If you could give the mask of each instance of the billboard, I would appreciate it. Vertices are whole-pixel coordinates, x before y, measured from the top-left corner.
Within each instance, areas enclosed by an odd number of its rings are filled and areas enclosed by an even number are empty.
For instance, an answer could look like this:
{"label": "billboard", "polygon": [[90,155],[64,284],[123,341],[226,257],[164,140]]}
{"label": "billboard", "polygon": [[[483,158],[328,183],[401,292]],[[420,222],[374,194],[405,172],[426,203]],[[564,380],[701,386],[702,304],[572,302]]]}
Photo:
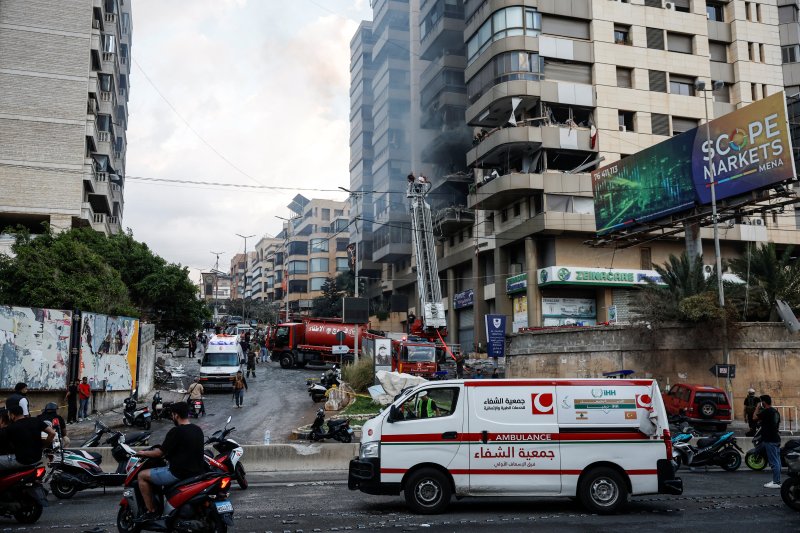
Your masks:
{"label": "billboard", "polygon": [[138,348],[138,333],[139,321],[133,318],[112,316],[90,313],[84,313],[82,318],[80,355],[81,359],[81,377],[88,377],[93,389],[103,388],[108,391],[131,390],[136,384],[136,367]]}
{"label": "billboard", "polygon": [[72,312],[38,308],[0,306],[0,389],[12,390],[17,382],[25,382],[30,390],[40,391],[65,390],[69,363],[69,348],[72,323]]}
{"label": "billboard", "polygon": [[710,143],[705,124],[592,172],[597,234],[603,234],[659,218],[697,206],[711,204],[710,184],[716,179],[715,191],[717,200],[733,197],[795,178],[795,171],[789,134],[784,93],[780,92],[709,122]]}

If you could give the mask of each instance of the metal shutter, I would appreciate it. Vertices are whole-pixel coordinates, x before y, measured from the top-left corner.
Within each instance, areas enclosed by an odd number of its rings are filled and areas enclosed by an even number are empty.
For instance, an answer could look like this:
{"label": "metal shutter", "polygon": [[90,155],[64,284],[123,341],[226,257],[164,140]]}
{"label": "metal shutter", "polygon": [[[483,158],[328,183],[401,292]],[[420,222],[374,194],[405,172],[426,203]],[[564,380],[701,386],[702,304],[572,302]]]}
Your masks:
{"label": "metal shutter", "polygon": [[647,48],[664,50],[664,30],[657,28],[646,28],[646,32]]}
{"label": "metal shutter", "polygon": [[650,70],[648,73],[649,75],[649,89],[652,91],[667,92],[667,87],[666,72]]}
{"label": "metal shutter", "polygon": [[616,67],[617,83],[618,87],[628,88],[632,88],[632,69],[621,67]]}
{"label": "metal shutter", "polygon": [[475,337],[474,332],[474,309],[469,308],[458,310],[458,335],[459,343],[461,347],[462,353],[469,353],[474,351],[474,341]]}
{"label": "metal shutter", "polygon": [[612,302],[617,308],[617,323],[629,323],[636,314],[632,311],[633,295],[633,291],[628,289],[614,289],[612,292]]}
{"label": "metal shutter", "polygon": [[591,66],[577,63],[568,63],[549,59],[545,59],[544,69],[545,79],[549,80],[564,81],[576,83],[591,84],[592,80]]}
{"label": "metal shutter", "polygon": [[691,54],[692,52],[692,36],[688,35],[668,32],[667,37],[667,42],[669,51]]}
{"label": "metal shutter", "polygon": [[542,33],[545,34],[555,35],[580,39],[590,39],[589,21],[583,20],[542,15]]}
{"label": "metal shutter", "polygon": [[669,115],[656,113],[651,113],[651,128],[652,134],[657,135],[669,136],[671,133],[669,125]]}
{"label": "metal shutter", "polygon": [[662,0],[645,0],[645,6],[650,7],[662,8],[663,7]]}

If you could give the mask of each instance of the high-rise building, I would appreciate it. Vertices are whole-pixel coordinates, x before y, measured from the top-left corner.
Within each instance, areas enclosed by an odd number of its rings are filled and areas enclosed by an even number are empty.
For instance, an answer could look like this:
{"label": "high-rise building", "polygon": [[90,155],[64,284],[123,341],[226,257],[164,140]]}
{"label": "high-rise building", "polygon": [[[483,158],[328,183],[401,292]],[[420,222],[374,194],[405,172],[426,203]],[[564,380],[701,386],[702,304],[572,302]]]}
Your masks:
{"label": "high-rise building", "polygon": [[27,0],[3,0],[0,9],[0,230],[21,224],[38,233],[44,221],[59,230],[87,225],[106,234],[120,231],[124,204],[126,138],[132,33],[130,0],[67,0],[51,2],[31,2]]}
{"label": "high-rise building", "polygon": [[[693,0],[548,0],[530,1],[466,0],[423,0],[421,7],[421,59],[431,61],[420,77],[422,126],[439,125],[439,133],[419,153],[432,167],[434,219],[441,240],[439,266],[446,303],[449,338],[468,352],[486,343],[482,318],[489,312],[510,316],[513,329],[564,324],[591,324],[607,321],[612,310],[623,323],[631,317],[631,290],[606,280],[652,273],[652,264],[663,264],[670,253],[679,254],[686,246],[683,238],[657,240],[627,249],[588,248],[584,242],[596,235],[590,171],[702,124],[707,114],[712,119],[785,89],[800,86],[800,79],[785,63],[798,61],[798,1],[732,2]],[[797,241],[796,218],[766,212],[759,217],[760,236],[781,246]],[[754,232],[741,229],[747,221],[737,220],[722,233],[722,256],[742,255]],[[448,121],[457,111],[464,104],[464,124],[471,129],[471,145],[461,149],[459,135],[441,135],[445,131],[459,132],[457,123]],[[698,232],[705,264],[713,265],[712,228]],[[696,82],[722,82],[713,92],[696,90]],[[459,207],[459,182],[468,190],[466,206]],[[414,279],[412,269],[398,269],[393,278]],[[456,178],[464,167],[472,172],[468,179]],[[443,205],[439,196],[452,198],[452,205]],[[582,275],[595,269],[607,275]],[[382,97],[373,86],[374,102]]]}

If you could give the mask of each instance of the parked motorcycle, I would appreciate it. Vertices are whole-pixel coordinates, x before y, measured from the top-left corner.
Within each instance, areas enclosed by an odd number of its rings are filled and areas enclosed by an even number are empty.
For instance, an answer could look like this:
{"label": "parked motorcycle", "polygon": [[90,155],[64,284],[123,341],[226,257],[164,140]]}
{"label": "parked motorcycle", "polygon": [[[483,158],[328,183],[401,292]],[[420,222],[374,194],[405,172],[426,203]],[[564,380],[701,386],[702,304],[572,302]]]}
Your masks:
{"label": "parked motorcycle", "polygon": [[319,408],[316,417],[311,427],[309,438],[312,441],[319,441],[330,438],[344,443],[348,443],[352,441],[353,431],[349,426],[350,420],[328,420],[328,428],[326,432],[324,428],[325,417],[323,408]]}
{"label": "parked motorcycle", "polygon": [[672,452],[672,460],[673,468],[677,471],[683,462],[681,457],[683,452],[674,446],[682,443],[689,444],[694,437],[698,437],[700,436],[695,429],[685,424],[683,427],[677,430],[675,434],[670,438],[673,445]]}
{"label": "parked motorcycle", "polygon": [[171,419],[172,409],[173,402],[167,402],[163,401],[160,393],[158,390],[154,395],[151,405],[152,420],[167,420]]}
{"label": "parked motorcycle", "polygon": [[149,520],[139,519],[146,511],[138,483],[138,475],[142,470],[166,465],[163,460],[134,457],[135,451],[123,443],[122,447],[129,459],[126,470],[127,475],[117,517],[117,528],[120,533],[138,533],[142,531],[194,532],[198,531],[226,533],[228,527],[233,525],[233,505],[228,499],[231,477],[217,472],[209,472],[180,481],[170,486],[157,488],[153,495],[159,516]]}
{"label": "parked motorcycle", "polygon": [[736,443],[733,432],[728,432],[723,434],[700,438],[695,447],[688,442],[673,443],[673,450],[678,453],[673,453],[673,461],[677,461],[677,466],[686,465],[691,467],[700,466],[719,466],[728,471],[735,471],[741,466],[742,460],[741,455],[742,451]]}
{"label": "parked motorcycle", "polygon": [[234,475],[239,486],[242,490],[246,490],[248,487],[245,468],[241,461],[244,451],[242,447],[235,441],[227,437],[229,434],[235,431],[235,427],[227,428],[231,420],[229,416],[223,429],[215,431],[212,435],[207,438],[205,445],[211,445],[218,453],[215,457],[210,450],[205,450],[206,462],[211,468]]}
{"label": "parked motorcycle", "polygon": [[127,426],[136,426],[149,430],[151,426],[151,414],[149,408],[145,406],[137,409],[137,401],[134,399],[136,392],[135,388],[129,397],[124,400],[123,424]]}
{"label": "parked motorcycle", "polygon": [[204,401],[203,399],[191,399],[188,401],[189,405],[189,417],[199,418],[201,416],[205,416]]}
{"label": "parked motorcycle", "polygon": [[788,468],[788,475],[781,485],[781,497],[785,504],[794,510],[800,512],[800,450],[795,449],[787,452],[785,457]]}
{"label": "parked motorcycle", "polygon": [[0,472],[0,516],[9,516],[14,518],[17,522],[25,524],[32,524],[38,521],[43,511],[43,507],[47,506],[46,491],[42,484],[47,469],[41,464],[35,464],[27,467]]}
{"label": "parked motorcycle", "polygon": [[[110,428],[100,421],[98,419],[95,423],[95,428],[94,432],[79,448],[90,448],[99,446],[105,434],[110,433],[115,433]],[[149,439],[152,432],[146,431],[144,432],[128,433],[124,435],[125,442],[132,446],[145,446],[149,445]]]}
{"label": "parked motorcycle", "polygon": [[316,403],[325,400],[328,389],[334,386],[339,386],[341,378],[341,371],[336,364],[332,369],[323,373],[319,381],[308,379],[306,383],[308,392],[312,400]]}
{"label": "parked motorcycle", "polygon": [[[745,455],[744,462],[751,470],[761,471],[769,465],[765,448],[762,445],[761,427],[759,427],[752,439],[753,447]],[[788,466],[786,458],[786,454],[794,450],[800,450],[800,440],[795,439],[787,441],[781,448],[780,453],[782,467]]]}
{"label": "parked motorcycle", "polygon": [[69,499],[79,491],[88,489],[122,485],[126,478],[125,469],[127,465],[128,457],[121,446],[125,441],[125,437],[120,431],[114,431],[104,443],[112,447],[112,455],[117,462],[116,469],[112,472],[104,472],[101,466],[102,456],[98,453],[82,449],[56,449],[48,456],[50,470],[45,479],[54,495],[60,499]]}

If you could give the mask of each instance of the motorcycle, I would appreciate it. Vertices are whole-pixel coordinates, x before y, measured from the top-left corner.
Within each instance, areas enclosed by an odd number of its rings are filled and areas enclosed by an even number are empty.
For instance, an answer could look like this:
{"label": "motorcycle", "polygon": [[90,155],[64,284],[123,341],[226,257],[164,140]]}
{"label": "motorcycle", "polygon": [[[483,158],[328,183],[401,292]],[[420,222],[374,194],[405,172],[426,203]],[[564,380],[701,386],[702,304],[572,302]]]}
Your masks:
{"label": "motorcycle", "polygon": [[151,403],[152,419],[157,420],[164,419],[169,420],[171,417],[173,402],[163,402],[160,392],[157,391],[154,395],[153,399]]}
{"label": "motorcycle", "polygon": [[800,512],[800,450],[795,449],[787,452],[785,457],[788,468],[788,476],[783,482],[781,486],[781,497],[785,504],[794,510]]}
{"label": "motorcycle", "polygon": [[[102,439],[105,434],[113,431],[98,419],[95,423],[95,429],[93,433],[84,443],[80,445],[80,448],[90,448],[99,446]],[[145,446],[149,445],[149,439],[152,432],[146,431],[144,432],[129,433],[123,435],[126,442],[131,446]]]}
{"label": "motorcycle", "polygon": [[317,403],[325,400],[327,391],[332,387],[340,385],[341,372],[337,365],[334,365],[332,369],[322,374],[321,379],[317,382],[309,378],[306,383],[308,392],[313,402]]}
{"label": "motorcycle", "polygon": [[139,518],[147,511],[138,484],[138,475],[142,470],[166,465],[163,460],[135,457],[135,451],[123,443],[121,448],[129,458],[126,469],[127,475],[124,484],[125,488],[119,507],[116,523],[119,533],[137,533],[141,531],[188,532],[202,531],[207,532],[226,533],[229,526],[233,526],[233,505],[228,499],[231,477],[217,472],[209,472],[190,478],[182,480],[170,486],[157,488],[153,495],[159,516],[148,521]]}
{"label": "motorcycle", "polygon": [[[744,463],[752,470],[760,471],[766,468],[769,464],[766,452],[762,444],[761,428],[759,427],[752,439],[753,447],[745,455]],[[788,466],[786,455],[791,451],[800,449],[800,440],[795,439],[787,441],[780,449],[781,464],[784,467]]]}
{"label": "motorcycle", "polygon": [[352,441],[353,431],[349,426],[350,420],[328,420],[328,428],[327,433],[324,428],[325,417],[323,408],[319,408],[316,417],[310,429],[309,440],[314,441],[319,441],[330,438],[345,443],[349,443]]}
{"label": "motorcycle", "polygon": [[681,458],[682,452],[677,449],[674,445],[681,444],[689,444],[693,437],[699,437],[699,435],[694,429],[687,425],[684,425],[681,429],[677,430],[675,435],[670,438],[673,445],[672,458],[672,462],[674,470],[677,471],[680,467],[682,463],[682,459]]}
{"label": "motorcycle", "polygon": [[58,499],[69,499],[79,491],[100,487],[118,486],[122,485],[126,477],[125,470],[128,459],[121,445],[125,442],[125,437],[121,432],[115,431],[104,443],[112,447],[112,456],[117,462],[117,466],[114,472],[104,472],[101,466],[102,456],[98,453],[80,449],[64,449],[58,446],[48,455],[50,470],[44,481],[49,483],[50,489]]}
{"label": "motorcycle", "polygon": [[137,408],[137,402],[134,398],[136,392],[135,388],[129,397],[123,401],[124,406],[123,417],[123,424],[127,426],[137,426],[149,430],[151,426],[151,414],[149,408],[145,406],[141,408]]}
{"label": "motorcycle", "polygon": [[716,465],[727,471],[736,471],[742,464],[741,448],[736,444],[733,431],[722,434],[701,438],[697,442],[697,446],[693,446],[688,442],[673,443],[673,449],[678,453],[673,453],[673,461],[677,463],[676,468],[685,465],[690,467]]}
{"label": "motorcycle", "polygon": [[203,399],[189,399],[189,417],[199,418],[201,416],[205,416],[204,402]]}
{"label": "motorcycle", "polygon": [[223,429],[215,431],[212,435],[208,437],[205,443],[207,445],[211,445],[218,453],[215,458],[210,450],[205,450],[205,456],[207,464],[212,468],[234,475],[239,486],[243,490],[248,489],[248,483],[244,466],[240,461],[244,452],[243,448],[235,441],[227,437],[231,432],[235,431],[235,427],[227,428],[231,420],[229,416]]}
{"label": "motorcycle", "polygon": [[43,511],[43,507],[47,506],[46,491],[42,484],[46,471],[45,467],[41,463],[16,469],[0,472],[0,516],[11,516],[18,522],[24,524],[32,524],[38,521]]}

